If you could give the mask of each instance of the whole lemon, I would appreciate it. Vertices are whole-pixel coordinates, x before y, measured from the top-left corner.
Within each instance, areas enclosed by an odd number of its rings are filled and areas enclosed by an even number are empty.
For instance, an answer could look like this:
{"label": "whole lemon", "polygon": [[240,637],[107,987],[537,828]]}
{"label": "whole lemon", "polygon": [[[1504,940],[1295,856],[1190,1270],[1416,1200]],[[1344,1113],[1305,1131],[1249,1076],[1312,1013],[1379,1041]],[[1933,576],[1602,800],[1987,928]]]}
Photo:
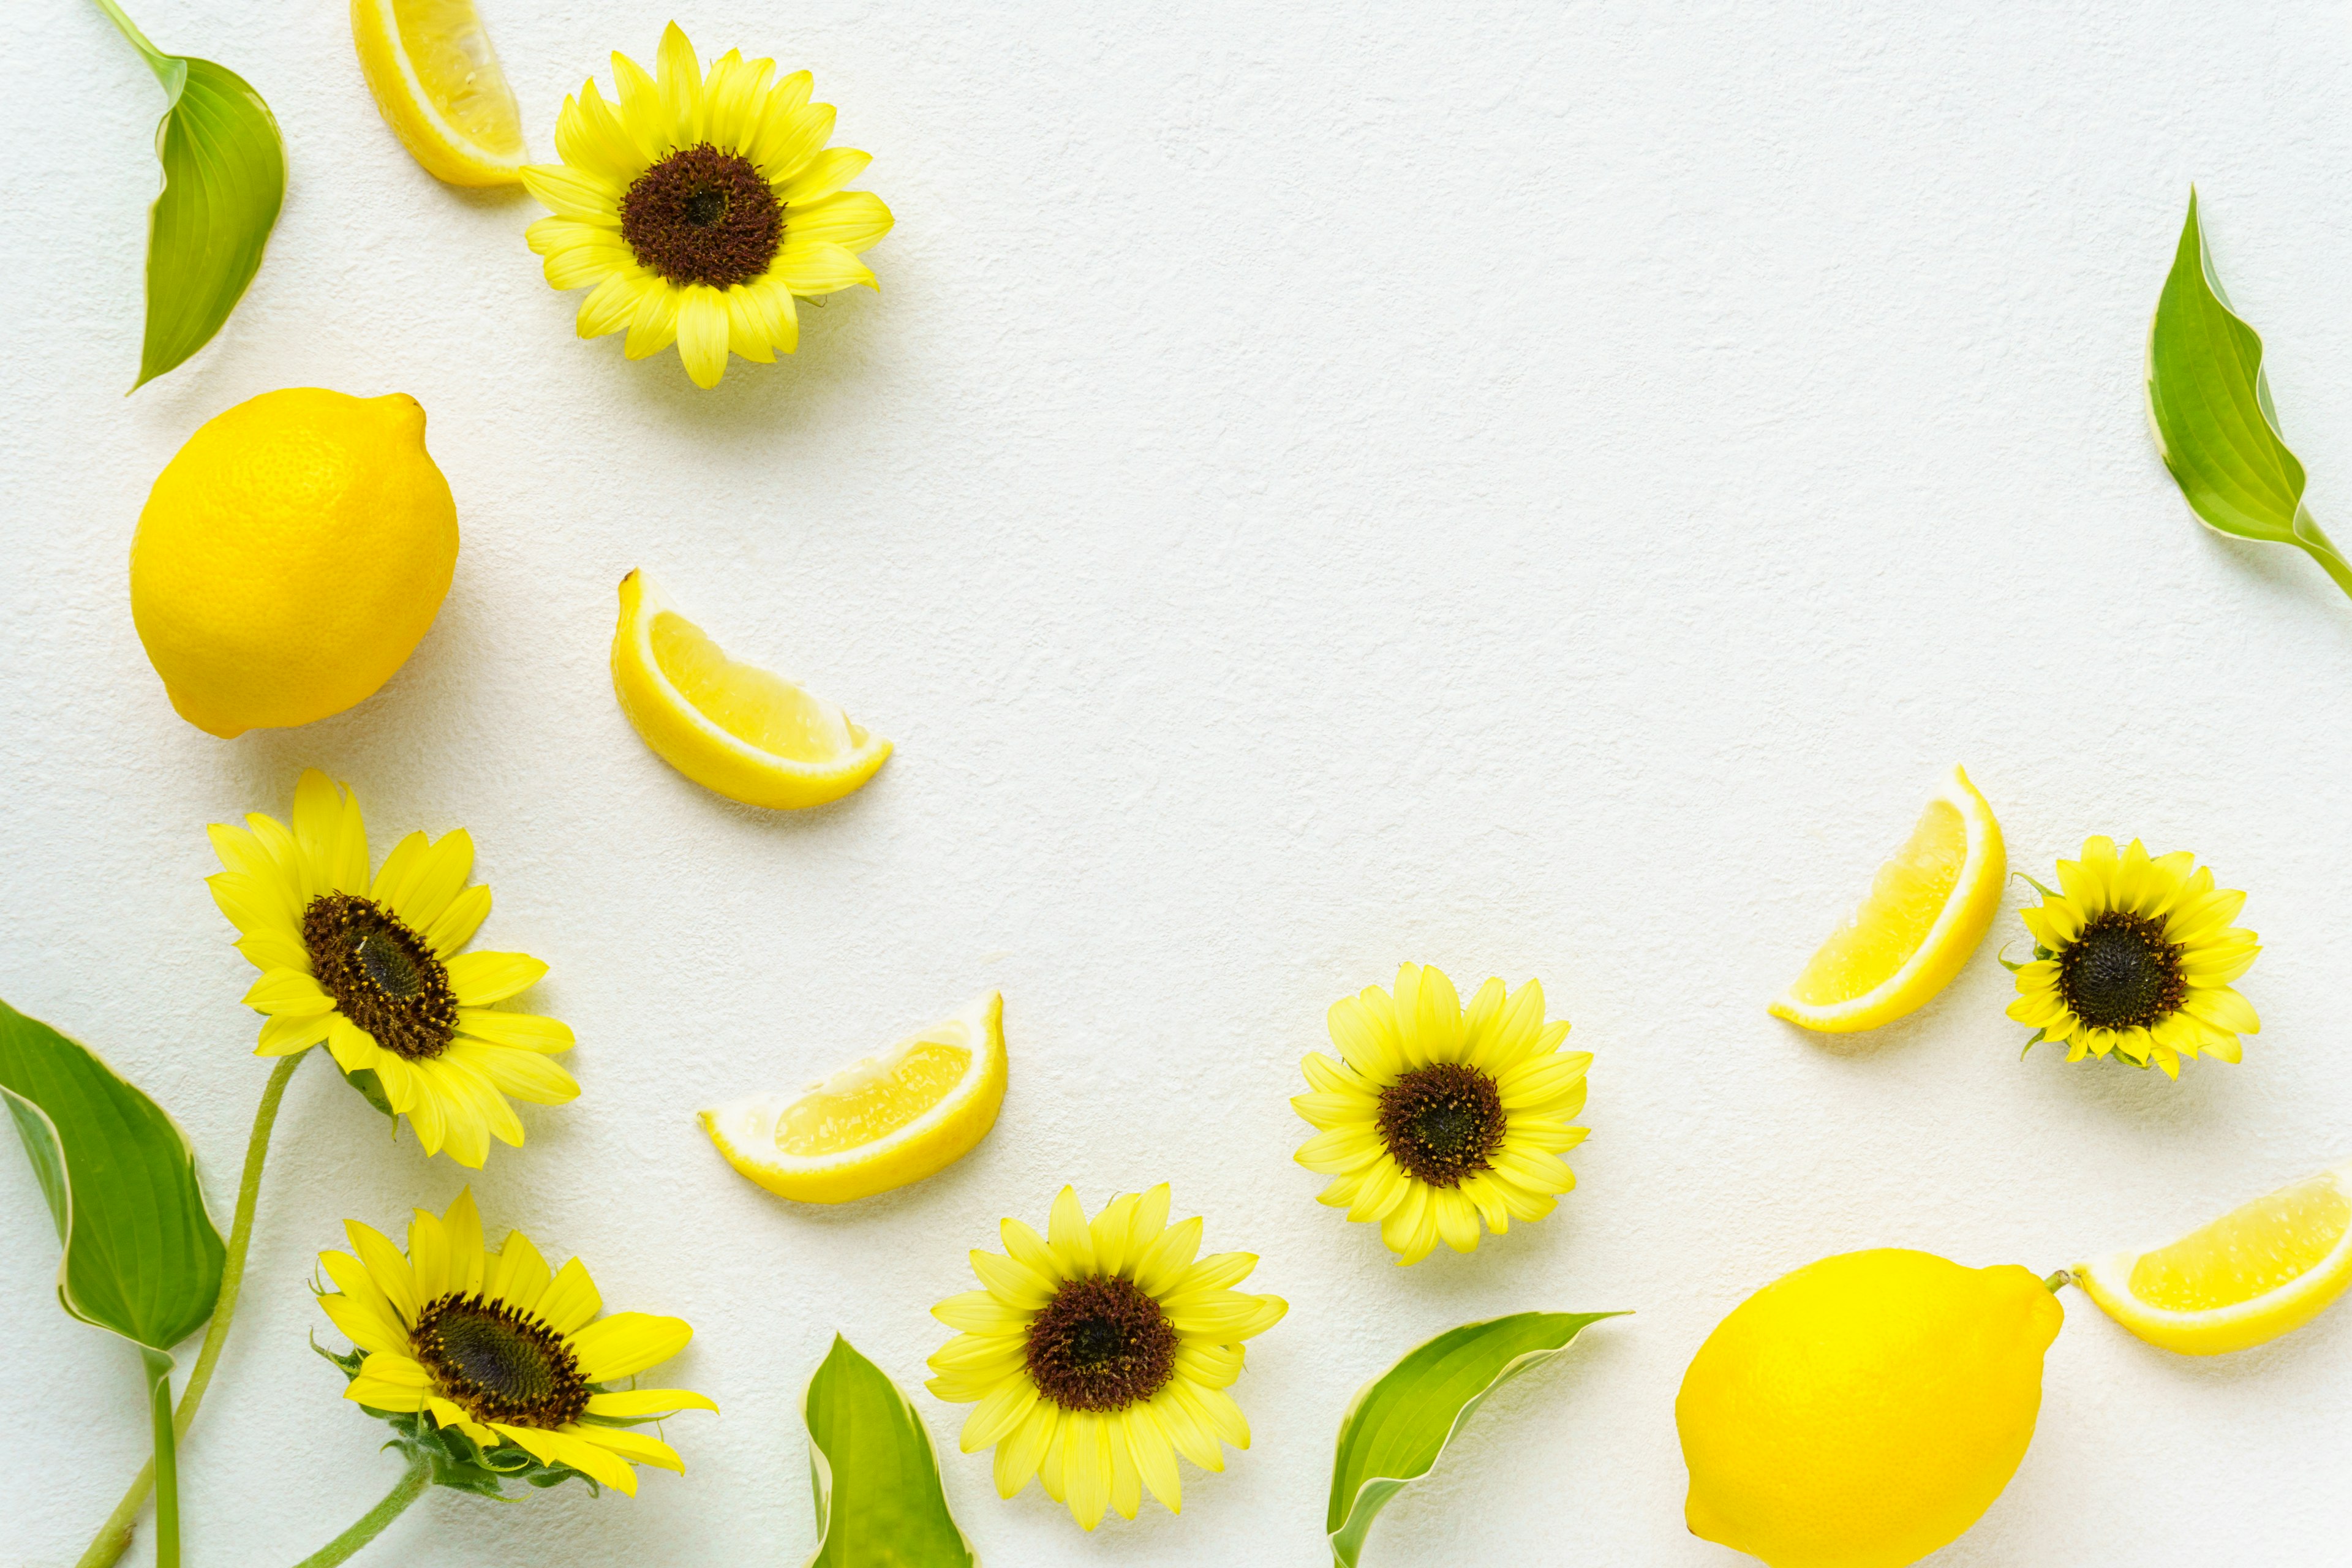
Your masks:
{"label": "whole lemon", "polygon": [[157,479],[139,521],[131,556],[131,610],[138,633],[175,710],[194,726],[226,739],[253,727],[300,725],[346,710],[371,695],[399,668],[429,627],[451,582],[459,540],[452,492],[424,446],[425,413],[415,398],[401,394],[364,399],[312,387],[268,392],[227,410],[196,430]]}
{"label": "whole lemon", "polygon": [[1774,1568],[1901,1568],[1938,1549],[1967,1531],[2001,1492],[2027,1449],[2038,1415],[2044,1353],[2063,1322],[2062,1307],[2036,1276],[2013,1264],[1972,1270],[1926,1252],[1880,1248],[1826,1258],[1786,1276],[1750,1297],[1718,1325],[1693,1359],[1676,1400],[1676,1422],[1690,1478],[1685,1520],[1695,1535],[1754,1554]]}

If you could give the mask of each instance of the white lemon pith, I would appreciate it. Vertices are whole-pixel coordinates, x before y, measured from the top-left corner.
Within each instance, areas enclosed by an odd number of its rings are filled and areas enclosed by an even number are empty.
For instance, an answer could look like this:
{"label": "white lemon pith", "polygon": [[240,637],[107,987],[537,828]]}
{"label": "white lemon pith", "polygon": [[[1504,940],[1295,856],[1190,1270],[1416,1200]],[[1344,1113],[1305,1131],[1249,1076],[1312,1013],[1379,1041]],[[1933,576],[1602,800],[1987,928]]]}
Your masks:
{"label": "white lemon pith", "polygon": [[699,627],[678,613],[644,573],[633,571],[619,585],[620,612],[611,655],[615,693],[626,717],[647,745],[687,777],[737,802],[773,808],[801,808],[829,803],[864,785],[891,752],[891,743],[854,723],[840,708],[764,669],[732,660]]}
{"label": "white lemon pith", "polygon": [[366,80],[385,120],[423,167],[446,183],[477,187],[520,184],[528,155],[517,105],[472,0],[352,0],[354,42]]}
{"label": "white lemon pith", "polygon": [[2256,1199],[2167,1246],[2142,1253],[2118,1252],[2076,1268],[2075,1277],[2100,1307],[2137,1337],[2164,1348],[2189,1354],[2212,1354],[2253,1347],[2305,1324],[2342,1294],[2352,1280],[2352,1163],[2346,1163]]}
{"label": "white lemon pith", "polygon": [[860,1060],[803,1092],[751,1095],[700,1112],[701,1122],[719,1151],[738,1171],[772,1192],[799,1201],[835,1204],[887,1191],[933,1174],[970,1152],[992,1128],[1001,1106],[1008,1074],[999,993],[979,996],[955,1017],[914,1035],[882,1054]]}
{"label": "white lemon pith", "polygon": [[1774,1015],[1820,1032],[1851,1032],[1876,1027],[1916,1010],[1948,984],[1980,942],[1998,908],[2006,865],[2003,837],[1989,805],[1959,767],[1955,767],[1940,791],[1929,801],[1906,846],[1879,868],[1869,894],[1843,925],[1817,950],[1798,979],[1768,1009]]}

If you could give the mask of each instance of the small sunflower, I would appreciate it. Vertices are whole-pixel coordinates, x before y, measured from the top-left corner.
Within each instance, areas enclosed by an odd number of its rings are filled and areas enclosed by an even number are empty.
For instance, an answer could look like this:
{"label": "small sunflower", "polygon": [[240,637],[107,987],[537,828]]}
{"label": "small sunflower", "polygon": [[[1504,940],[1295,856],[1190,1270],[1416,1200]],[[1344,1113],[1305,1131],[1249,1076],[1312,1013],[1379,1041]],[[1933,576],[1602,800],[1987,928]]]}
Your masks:
{"label": "small sunflower", "polygon": [[1465,1011],[1449,979],[1434,968],[1404,963],[1391,994],[1375,986],[1332,1005],[1328,1030],[1344,1060],[1311,1052],[1302,1065],[1313,1093],[1294,1098],[1292,1105],[1318,1131],[1296,1152],[1299,1164],[1336,1178],[1318,1197],[1324,1205],[1347,1207],[1351,1221],[1377,1221],[1400,1266],[1424,1259],[1441,1239],[1461,1253],[1475,1249],[1482,1220],[1498,1235],[1514,1220],[1541,1219],[1575,1182],[1559,1153],[1581,1142],[1588,1130],[1568,1124],[1585,1103],[1590,1053],[1560,1051],[1570,1025],[1544,1022],[1544,994],[1534,979],[1507,994],[1500,979],[1488,978]]}
{"label": "small sunflower", "polygon": [[602,1300],[584,1266],[575,1258],[552,1273],[526,1236],[514,1230],[496,1251],[486,1250],[481,1222],[468,1188],[441,1217],[415,1210],[405,1256],[380,1233],[358,1221],[345,1222],[353,1253],[321,1252],[320,1263],[340,1290],[320,1296],[320,1306],[356,1348],[350,1357],[333,1358],[352,1376],[344,1397],[394,1423],[410,1443],[430,1445],[444,1461],[549,1486],[572,1472],[634,1496],[633,1461],[683,1472],[683,1460],[667,1443],[632,1431],[632,1426],[688,1409],[718,1410],[708,1396],[684,1390],[606,1388],[671,1358],[688,1344],[693,1331],[680,1319],[629,1311],[598,1318]]}
{"label": "small sunflower", "polygon": [[365,828],[355,795],[314,768],[301,775],[289,826],[263,814],[249,815],[245,829],[215,823],[207,831],[225,870],[206,879],[218,907],[239,931],[238,950],[263,973],[243,1000],[266,1016],[256,1054],[287,1057],[324,1042],[342,1072],[388,1115],[405,1114],[427,1155],[445,1150],[462,1165],[482,1166],[491,1134],[520,1147],[525,1132],[505,1097],[553,1105],[577,1097],[578,1083],[548,1056],[573,1045],[572,1030],[558,1020],[492,1007],[537,983],[548,965],[521,953],[457,952],[474,935],[492,904],[488,887],[466,884],[474,860],[471,838],[462,828],[432,842],[420,831],[403,838],[371,880]]}
{"label": "small sunflower", "polygon": [[1117,1195],[1090,1224],[1072,1189],[1065,1186],[1052,1207],[1046,1238],[1013,1217],[1001,1225],[1008,1256],[974,1249],[971,1267],[986,1289],[952,1297],[934,1307],[934,1316],[960,1332],[929,1359],[932,1394],[950,1403],[977,1403],[961,1436],[966,1454],[993,1447],[996,1489],[1011,1499],[1034,1477],[1090,1531],[1108,1507],[1133,1520],[1145,1486],[1172,1512],[1181,1506],[1176,1453],[1210,1472],[1223,1468],[1220,1441],[1247,1449],[1248,1426],[1227,1390],[1243,1370],[1244,1341],[1271,1328],[1287,1312],[1284,1300],[1234,1291],[1257,1261],[1250,1253],[1224,1253],[1195,1260],[1203,1226],[1197,1216],[1169,1227],[1170,1188],[1164,1183],[1142,1194]]}
{"label": "small sunflower", "polygon": [[2231,984],[2250,968],[2260,950],[2256,932],[2231,926],[2247,895],[2215,888],[2213,874],[2186,850],[2152,858],[2137,838],[2119,855],[2111,837],[2087,839],[2080,859],[2058,861],[2059,891],[2036,885],[2043,902],[2019,911],[2036,942],[2033,962],[2013,966],[2019,996],[2008,1008],[2009,1016],[2036,1030],[2027,1047],[2044,1040],[2066,1046],[2068,1061],[2112,1056],[2144,1068],[2154,1064],[2177,1079],[2180,1058],[2208,1054],[2231,1063],[2242,1059],[2240,1035],[2259,1032],[2259,1017]]}
{"label": "small sunflower", "polygon": [[686,34],[672,21],[659,43],[656,76],[614,53],[615,100],[605,100],[593,78],[562,107],[555,135],[561,164],[524,166],[523,184],[555,214],[530,224],[526,237],[555,289],[593,289],[578,311],[577,332],[585,339],[626,330],[625,356],[644,359],[675,342],[688,374],[699,387],[717,385],[731,352],[760,363],[797,348],[795,300],[878,283],[856,256],[888,232],[894,219],[878,195],[842,189],[871,162],[866,152],[825,146],[835,122],[833,106],[809,103],[813,78],[804,70],[770,83],[774,62],[727,52],[704,75]]}

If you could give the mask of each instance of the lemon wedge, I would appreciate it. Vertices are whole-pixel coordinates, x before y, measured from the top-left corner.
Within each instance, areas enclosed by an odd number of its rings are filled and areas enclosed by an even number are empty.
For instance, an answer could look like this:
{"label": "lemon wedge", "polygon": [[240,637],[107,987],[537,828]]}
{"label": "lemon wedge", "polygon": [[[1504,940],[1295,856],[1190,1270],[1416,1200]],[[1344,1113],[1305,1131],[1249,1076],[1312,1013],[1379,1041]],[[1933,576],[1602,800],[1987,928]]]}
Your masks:
{"label": "lemon wedge", "polygon": [[1000,993],[981,995],[953,1018],[915,1035],[882,1054],[858,1061],[797,1096],[780,1093],[744,1097],[698,1113],[701,1123],[721,1153],[743,1175],[781,1196],[811,1203],[839,1203],[897,1188],[935,1173],[970,1152],[992,1127],[1008,1077]]}
{"label": "lemon wedge", "polygon": [[1806,1027],[1825,1032],[1853,1032],[1879,1026],[1918,1009],[1951,981],[1982,939],[1997,910],[2005,871],[2004,842],[1990,807],[1957,765],[1938,794],[1928,802],[1906,846],[1879,868],[1871,891],[1841,928],[1822,944],[1793,984],[1769,1006],[1771,1013]]}
{"label": "lemon wedge", "polygon": [[2352,1280],[2352,1163],[2347,1163],[2258,1198],[2167,1246],[2143,1253],[2119,1252],[2072,1270],[2095,1302],[2133,1334],[2160,1347],[2188,1354],[2213,1354],[2256,1346],[2303,1325],[2336,1299]]}
{"label": "lemon wedge", "polygon": [[625,714],[648,746],[688,777],[732,800],[772,808],[814,807],[847,795],[866,782],[891,752],[891,743],[856,726],[841,710],[771,672],[730,660],[719,647],[677,612],[643,573],[633,571],[619,585],[620,612],[611,655],[615,692]]}
{"label": "lemon wedge", "polygon": [[528,156],[516,102],[472,0],[351,0],[354,40],[365,79],[386,121],[425,169],[445,182],[467,186],[518,184]]}

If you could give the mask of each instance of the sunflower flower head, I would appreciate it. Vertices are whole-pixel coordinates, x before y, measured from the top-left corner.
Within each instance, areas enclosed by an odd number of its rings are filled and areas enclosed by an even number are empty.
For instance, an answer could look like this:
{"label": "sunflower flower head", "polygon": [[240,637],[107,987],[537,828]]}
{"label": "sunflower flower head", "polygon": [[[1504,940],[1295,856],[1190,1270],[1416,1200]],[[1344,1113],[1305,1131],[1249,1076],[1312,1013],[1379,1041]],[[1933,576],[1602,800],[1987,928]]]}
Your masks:
{"label": "sunflower flower head", "polygon": [[985,1289],[949,1298],[933,1314],[959,1332],[928,1363],[938,1375],[927,1385],[941,1400],[977,1405],[961,1431],[964,1453],[994,1447],[994,1479],[1001,1497],[1013,1498],[1034,1478],[1089,1531],[1109,1509],[1133,1520],[1146,1487],[1172,1512],[1181,1506],[1176,1454],[1213,1473],[1223,1468],[1221,1443],[1247,1449],[1249,1428],[1228,1389],[1242,1373],[1245,1341],[1274,1326],[1287,1311],[1285,1300],[1234,1290],[1256,1264],[1254,1254],[1228,1253],[1196,1258],[1203,1226],[1197,1216],[1169,1226],[1170,1188],[1117,1196],[1090,1222],[1066,1185],[1053,1205],[1045,1237],[1014,1217],[1001,1226],[1006,1254],[972,1250],[972,1268]]}
{"label": "sunflower flower head", "polygon": [[320,1306],[355,1347],[347,1356],[330,1356],[351,1378],[344,1396],[395,1426],[395,1445],[431,1455],[439,1482],[496,1494],[506,1479],[548,1487],[575,1475],[634,1496],[636,1463],[683,1472],[683,1460],[669,1445],[634,1428],[686,1409],[717,1410],[709,1397],[687,1390],[612,1387],[676,1355],[693,1332],[683,1320],[629,1311],[600,1317],[601,1299],[585,1268],[576,1258],[553,1272],[519,1230],[496,1250],[486,1249],[479,1215],[467,1189],[442,1216],[415,1211],[405,1255],[382,1234],[355,1220],[345,1224],[353,1252],[322,1252],[320,1261],[338,1290],[320,1295]]}
{"label": "sunflower flower head", "polygon": [[1328,1026],[1341,1059],[1310,1052],[1302,1066],[1312,1092],[1291,1100],[1298,1114],[1318,1131],[1295,1154],[1299,1164],[1334,1178],[1318,1201],[1346,1210],[1350,1221],[1376,1222],[1401,1266],[1423,1260],[1441,1239],[1460,1253],[1475,1249],[1482,1222],[1499,1235],[1512,1219],[1539,1220],[1575,1183],[1560,1153],[1584,1140],[1587,1130],[1569,1123],[1585,1103],[1590,1053],[1560,1050],[1570,1025],[1545,1020],[1542,987],[1531,979],[1513,993],[1490,977],[1465,1010],[1451,982],[1438,969],[1402,964],[1392,993],[1374,986],[1332,1005]]}
{"label": "sunflower flower head", "polygon": [[592,78],[562,109],[555,135],[560,164],[524,166],[522,183],[553,215],[532,223],[526,237],[555,289],[592,289],[576,317],[583,339],[626,331],[625,356],[639,360],[675,343],[687,372],[699,387],[716,386],[732,353],[761,363],[797,348],[796,300],[878,283],[857,257],[892,227],[892,215],[877,195],[842,189],[871,162],[867,153],[827,146],[836,113],[831,105],[811,103],[812,78],[805,70],[771,80],[775,63],[729,51],[704,72],[687,37],[674,21],[664,30],[654,75],[619,53],[612,56],[615,97],[606,100]]}
{"label": "sunflower flower head", "polygon": [[548,966],[522,953],[460,952],[489,912],[490,889],[468,883],[474,847],[462,828],[433,841],[418,831],[403,839],[372,877],[362,809],[348,788],[310,769],[298,784],[290,826],[263,814],[249,815],[243,828],[215,823],[208,830],[224,870],[207,879],[216,904],[239,931],[238,949],[262,973],[243,1000],[265,1016],[257,1054],[285,1057],[324,1042],[346,1078],[389,1116],[405,1115],[427,1155],[446,1150],[461,1165],[482,1166],[491,1135],[518,1147],[525,1132],[507,1097],[544,1104],[567,1102],[579,1093],[576,1080],[549,1057],[573,1045],[572,1029],[556,1020],[494,1006],[537,983]]}
{"label": "sunflower flower head", "polygon": [[2069,1062],[2095,1057],[2159,1068],[2177,1079],[2181,1059],[2206,1054],[2234,1063],[2242,1057],[2239,1036],[2259,1032],[2259,1019],[2250,1004],[2231,986],[2251,966],[2260,950],[2256,933],[2232,925],[2247,897],[2242,891],[2215,889],[2213,874],[2186,850],[2152,858],[2136,838],[2119,854],[2111,837],[2088,838],[2079,859],[2058,861],[2059,890],[2040,887],[2042,903],[2019,911],[2035,942],[2033,961],[2014,967],[2018,995],[2008,1015],[2035,1030],[2026,1047],[2045,1040],[2065,1046]]}

